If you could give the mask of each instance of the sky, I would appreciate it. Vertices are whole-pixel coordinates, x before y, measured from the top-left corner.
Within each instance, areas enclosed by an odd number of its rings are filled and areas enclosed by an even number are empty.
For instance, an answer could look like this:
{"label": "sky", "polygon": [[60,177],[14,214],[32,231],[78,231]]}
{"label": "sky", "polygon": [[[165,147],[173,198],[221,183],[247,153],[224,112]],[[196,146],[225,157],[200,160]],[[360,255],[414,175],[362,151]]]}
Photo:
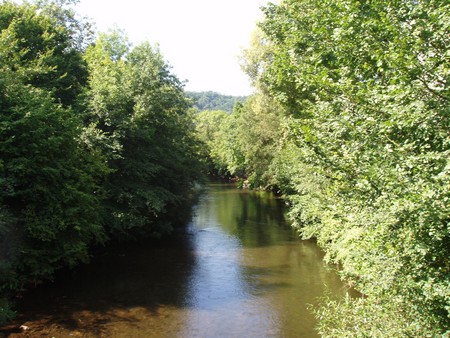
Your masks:
{"label": "sky", "polygon": [[252,31],[256,28],[256,22],[262,18],[260,7],[268,3],[269,0],[133,0],[81,0],[75,8],[78,13],[91,19],[96,25],[99,32],[106,32],[109,28],[116,27],[124,30],[131,42],[135,45],[148,40],[153,45],[158,44],[163,55],[172,68],[172,72],[181,80],[187,80],[185,89],[189,91],[215,91],[225,95],[250,95],[253,91],[247,77],[241,70],[239,64],[239,58],[242,48],[248,47]]}

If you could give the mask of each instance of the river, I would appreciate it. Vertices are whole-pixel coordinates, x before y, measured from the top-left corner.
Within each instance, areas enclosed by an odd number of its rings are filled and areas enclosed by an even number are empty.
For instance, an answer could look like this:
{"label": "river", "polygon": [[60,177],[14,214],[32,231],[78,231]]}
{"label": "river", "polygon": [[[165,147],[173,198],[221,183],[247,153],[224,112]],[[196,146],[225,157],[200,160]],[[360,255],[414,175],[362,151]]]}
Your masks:
{"label": "river", "polygon": [[316,337],[315,320],[309,308],[324,292],[343,297],[347,291],[333,269],[322,262],[323,254],[313,241],[301,241],[285,219],[285,211],[282,202],[269,193],[241,190],[230,184],[211,183],[195,207],[186,231],[169,240],[108,251],[95,257],[92,262],[69,273],[64,273],[55,280],[28,293],[18,305],[20,313],[15,325],[26,325],[28,330],[21,332],[9,329],[8,337],[226,337]]}

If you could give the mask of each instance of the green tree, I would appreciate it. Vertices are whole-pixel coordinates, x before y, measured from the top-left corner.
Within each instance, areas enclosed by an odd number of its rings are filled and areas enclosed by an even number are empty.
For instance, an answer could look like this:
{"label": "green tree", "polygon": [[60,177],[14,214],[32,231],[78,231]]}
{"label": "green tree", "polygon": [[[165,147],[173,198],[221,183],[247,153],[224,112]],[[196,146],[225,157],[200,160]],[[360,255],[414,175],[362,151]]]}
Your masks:
{"label": "green tree", "polygon": [[146,235],[159,236],[170,231],[174,220],[188,200],[191,189],[200,172],[198,157],[199,143],[195,135],[189,100],[185,96],[182,84],[170,71],[158,49],[146,43],[132,49],[123,32],[116,30],[100,35],[97,42],[84,50],[90,37],[82,22],[77,22],[73,12],[60,6],[74,1],[40,1],[38,5],[1,2],[0,10],[0,246],[0,323],[12,315],[8,300],[9,293],[51,277],[59,267],[74,265],[89,258],[89,247],[95,243],[104,243],[109,237],[122,238]]}
{"label": "green tree", "polygon": [[47,93],[35,88],[3,78],[3,84],[1,89],[2,103],[0,148],[2,155],[2,164],[1,168],[2,186],[1,201],[5,211],[13,215],[15,220],[9,227],[16,228],[21,238],[19,269],[28,279],[32,278],[38,280],[49,276],[61,265],[73,265],[80,261],[85,261],[88,256],[88,245],[94,240],[101,240],[103,233],[98,215],[98,201],[94,193],[99,189],[92,171],[90,160],[80,141],[79,120],[69,111],[54,103]]}
{"label": "green tree", "polygon": [[113,171],[107,180],[109,218],[107,222],[111,234],[118,238],[122,237],[148,235],[159,236],[170,231],[173,227],[160,220],[170,213],[171,207],[182,205],[192,185],[198,177],[199,167],[197,157],[198,145],[194,135],[194,127],[189,110],[189,102],[185,96],[181,83],[170,71],[158,49],[145,43],[130,50],[125,38],[121,32],[114,31],[110,34],[101,34],[95,45],[87,50],[86,57],[90,71],[90,89],[88,95],[91,120],[103,134],[105,154]]}
{"label": "green tree", "polygon": [[245,176],[244,155],[242,152],[239,141],[239,129],[240,117],[242,109],[242,104],[239,104],[234,107],[233,113],[228,116],[221,121],[218,131],[215,136],[215,140],[211,144],[211,156],[213,160],[218,166],[219,168],[223,168],[222,172],[230,175],[239,177],[241,178]]}
{"label": "green tree", "polygon": [[256,94],[248,99],[242,106],[238,114],[237,127],[237,138],[240,151],[243,156],[241,167],[242,166],[251,188],[276,188],[272,179],[271,170],[271,165],[279,150],[285,129],[285,117],[283,108],[267,96],[262,94]]}
{"label": "green tree", "polygon": [[268,5],[265,9],[265,19],[260,26],[263,33],[257,46],[265,52],[248,53],[246,68],[263,91],[285,106],[291,115],[287,125],[288,137],[284,139],[280,151],[274,159],[272,167],[275,181],[284,188],[293,204],[291,215],[305,237],[314,236],[326,251],[328,260],[342,264],[344,276],[368,296],[355,302],[355,311],[344,304],[329,307],[324,316],[338,320],[326,320],[321,332],[326,336],[418,336],[443,334],[449,328],[450,287],[448,283],[450,249],[448,173],[449,144],[448,131],[449,124],[448,53],[449,6],[443,1],[346,1],[286,0],[277,5]]}
{"label": "green tree", "polygon": [[72,46],[72,36],[65,26],[55,18],[45,14],[45,11],[40,13],[35,6],[29,5],[19,6],[11,2],[1,3],[2,13],[0,20],[0,29],[2,33],[2,65],[15,71],[21,68],[28,70],[24,72],[15,72],[20,77],[24,83],[40,88],[52,93],[53,97],[66,106],[72,105],[77,97],[81,92],[87,80],[87,72],[80,51]]}
{"label": "green tree", "polygon": [[279,149],[284,131],[284,110],[266,95],[258,94],[248,98],[244,104],[237,104],[232,114],[228,114],[223,111],[202,111],[196,117],[197,132],[204,143],[206,152],[204,156],[208,158],[209,167],[211,172],[221,175],[232,175],[247,179],[249,185],[253,188],[268,188],[275,185],[271,173],[271,164]]}
{"label": "green tree", "polygon": [[[102,241],[104,236],[98,211],[102,189],[98,183],[106,170],[102,159],[83,140],[82,120],[69,106],[77,100],[83,81],[84,62],[78,52],[70,48],[70,35],[52,18],[29,4],[19,5],[4,1],[0,6],[0,186],[0,227],[1,239],[0,262],[0,299],[10,292],[51,277],[55,270],[63,266],[71,266],[88,259],[88,248],[93,243]],[[10,312],[3,298],[0,302],[0,317],[8,317]]]}
{"label": "green tree", "polygon": [[205,110],[200,112],[195,116],[196,130],[197,134],[203,145],[202,150],[202,158],[205,159],[209,174],[223,176],[228,172],[227,163],[223,161],[219,151],[220,145],[219,136],[225,122],[229,117],[227,112],[219,110]]}

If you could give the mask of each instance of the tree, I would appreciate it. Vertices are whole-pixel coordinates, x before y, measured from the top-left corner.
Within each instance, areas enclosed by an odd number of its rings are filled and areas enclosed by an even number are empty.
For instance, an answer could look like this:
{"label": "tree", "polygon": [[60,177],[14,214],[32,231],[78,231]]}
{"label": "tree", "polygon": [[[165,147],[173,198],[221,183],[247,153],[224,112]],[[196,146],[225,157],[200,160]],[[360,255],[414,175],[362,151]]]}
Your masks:
{"label": "tree", "polygon": [[81,90],[84,66],[80,55],[70,48],[70,35],[50,17],[27,4],[21,6],[6,2],[0,6],[0,128],[0,231],[1,235],[0,266],[0,317],[9,317],[10,312],[3,298],[9,293],[30,284],[52,277],[54,271],[63,266],[72,266],[89,258],[89,245],[103,241],[104,235],[98,210],[102,193],[99,181],[106,171],[102,157],[95,153],[83,142],[82,121],[71,108]]}
{"label": "tree", "polygon": [[205,110],[200,112],[195,116],[196,130],[203,145],[202,150],[202,157],[205,159],[209,174],[223,176],[228,172],[227,163],[221,160],[220,152],[218,150],[220,146],[219,134],[220,134],[225,122],[229,116],[226,111],[214,110],[215,111]]}
{"label": "tree", "polygon": [[3,187],[1,197],[3,208],[17,220],[8,227],[16,228],[21,235],[19,268],[28,279],[32,278],[38,281],[51,275],[55,269],[65,264],[73,265],[79,261],[85,261],[88,256],[88,245],[94,240],[101,240],[103,231],[100,225],[97,208],[99,204],[95,194],[99,188],[94,178],[97,173],[90,172],[90,161],[79,141],[79,121],[68,111],[52,102],[48,94],[32,87],[23,85],[4,78],[2,93],[1,135],[0,146],[2,157],[1,175]]}
{"label": "tree", "polygon": [[232,114],[228,115],[225,111],[202,111],[196,117],[197,131],[205,145],[206,152],[204,156],[208,158],[211,172],[221,175],[228,174],[247,179],[249,185],[253,188],[263,188],[275,187],[271,174],[271,165],[279,150],[283,133],[285,132],[283,124],[285,120],[284,112],[282,108],[267,96],[258,94],[248,98],[244,104],[237,104]]}
{"label": "tree", "polygon": [[83,51],[92,43],[95,38],[95,36],[92,22],[87,18],[78,16],[72,6],[77,5],[80,0],[34,0],[33,2],[38,10],[45,15],[54,19],[59,26],[64,27],[65,31],[70,35],[70,47],[75,50]]}
{"label": "tree", "polygon": [[2,15],[0,19],[0,27],[3,36],[2,43],[2,65],[16,71],[20,67],[29,71],[15,73],[21,77],[22,81],[35,87],[51,92],[53,97],[66,106],[72,105],[77,97],[81,92],[87,78],[87,71],[80,52],[72,46],[72,37],[65,27],[54,18],[42,13],[38,14],[37,9],[30,5],[19,6],[6,1],[2,6]]}
{"label": "tree", "polygon": [[[265,9],[265,18],[260,26],[263,33],[257,46],[264,46],[264,53],[250,53],[247,69],[265,92],[286,107],[291,115],[288,126],[288,136],[273,163],[279,163],[274,179],[289,190],[292,204],[291,215],[305,238],[314,236],[326,251],[328,261],[342,263],[344,276],[368,297],[358,302],[357,311],[350,312],[351,306],[331,306],[336,312],[323,312],[330,318],[338,318],[343,320],[329,321],[322,328],[323,335],[381,335],[414,336],[443,334],[449,327],[450,290],[448,285],[450,240],[448,192],[449,118],[448,109],[449,93],[448,89],[449,59],[447,51],[448,5],[440,1],[374,1],[367,3],[348,1],[285,0],[278,5],[268,5]],[[361,317],[370,318],[364,326]]]}
{"label": "tree", "polygon": [[12,315],[8,300],[10,293],[52,277],[57,269],[88,260],[90,246],[101,243],[112,237],[123,238],[161,235],[170,231],[176,215],[188,201],[192,187],[200,172],[198,157],[199,143],[195,136],[189,100],[185,96],[181,82],[170,71],[158,49],[146,44],[131,49],[125,36],[120,30],[100,35],[96,43],[85,49],[79,42],[87,42],[79,34],[83,31],[70,10],[59,6],[73,1],[41,1],[38,6],[28,4],[18,5],[4,1],[0,6],[0,191],[0,323]]}
{"label": "tree", "polygon": [[167,223],[160,221],[172,207],[181,205],[191,186],[198,176],[197,143],[193,133],[192,116],[188,113],[189,103],[183,91],[181,82],[172,74],[159,51],[146,43],[129,50],[126,39],[117,31],[110,34],[102,34],[94,46],[88,49],[86,56],[90,71],[89,109],[91,114],[91,120],[104,136],[105,155],[112,170],[106,183],[109,195],[107,207],[111,216],[107,221],[110,233],[115,237],[120,237],[148,235],[160,236],[173,228]]}
{"label": "tree", "polygon": [[245,175],[248,179],[250,187],[255,188],[276,188],[271,177],[271,165],[279,150],[285,129],[284,127],[285,117],[283,108],[264,94],[256,94],[248,99],[241,108],[238,115],[237,130],[237,137],[240,151],[243,155],[243,162],[241,165],[244,169]]}

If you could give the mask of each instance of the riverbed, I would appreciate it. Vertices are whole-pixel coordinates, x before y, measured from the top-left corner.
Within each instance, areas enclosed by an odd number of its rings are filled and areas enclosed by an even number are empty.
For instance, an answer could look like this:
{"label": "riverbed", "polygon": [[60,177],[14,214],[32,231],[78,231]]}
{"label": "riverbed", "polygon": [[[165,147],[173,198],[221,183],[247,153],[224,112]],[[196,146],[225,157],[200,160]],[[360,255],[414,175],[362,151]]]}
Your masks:
{"label": "riverbed", "polygon": [[[153,241],[104,252],[94,258],[90,264],[60,275],[56,280],[27,293],[18,304],[19,314],[16,322],[3,335],[11,337],[257,337],[318,337],[314,329],[316,323],[311,309],[325,293],[344,298],[347,290],[332,267],[323,262],[323,253],[313,241],[302,241],[286,220],[284,203],[270,193],[237,189],[233,184],[210,183],[193,210],[192,219],[187,220],[186,229],[170,239],[157,243]],[[23,324],[26,330],[16,328]]]}

